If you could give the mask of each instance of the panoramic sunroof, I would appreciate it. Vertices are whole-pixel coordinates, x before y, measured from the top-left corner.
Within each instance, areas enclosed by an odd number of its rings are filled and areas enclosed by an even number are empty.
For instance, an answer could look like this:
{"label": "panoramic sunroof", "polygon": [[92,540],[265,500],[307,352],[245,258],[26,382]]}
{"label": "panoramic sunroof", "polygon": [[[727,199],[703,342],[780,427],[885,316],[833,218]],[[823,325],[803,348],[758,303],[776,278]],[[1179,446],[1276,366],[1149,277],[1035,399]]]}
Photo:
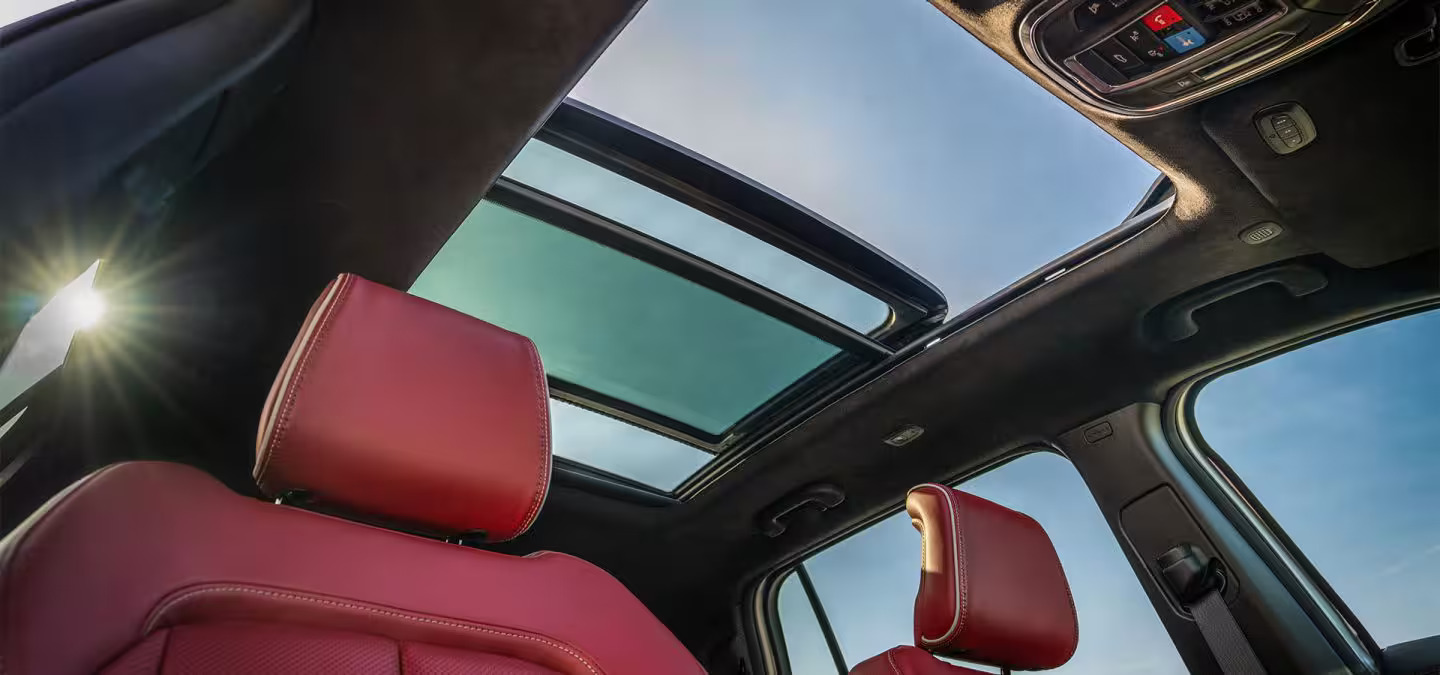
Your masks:
{"label": "panoramic sunroof", "polygon": [[890,307],[883,302],[791,255],[697,210],[542,141],[530,141],[505,171],[504,175],[661,240],[791,298],[857,331],[868,332],[882,327],[891,317]]}
{"label": "panoramic sunroof", "polygon": [[[836,262],[802,237],[760,221],[752,201],[772,208],[763,215],[814,218],[798,209],[774,211],[775,198],[736,177],[722,176],[710,186],[744,204],[734,207],[721,198],[678,196],[653,187],[675,182],[603,142],[586,146],[584,158],[555,143],[577,144],[573,128],[562,135],[547,127],[541,139],[530,142],[417,278],[409,292],[530,337],[536,344],[551,381],[555,455],[614,477],[669,492],[740,438],[842,384],[846,375],[887,357],[910,329],[927,327],[943,313],[943,298],[927,297],[928,305],[903,298],[849,265]],[[576,114],[608,131],[623,131],[678,167],[716,169],[679,148],[668,148],[597,113],[567,106],[557,117]],[[824,234],[837,229],[817,219],[807,224]],[[864,290],[829,270],[842,270],[866,286]],[[746,231],[716,215],[745,221]],[[853,258],[862,245],[845,238]]]}
{"label": "panoramic sunroof", "polygon": [[840,352],[839,348],[713,290],[527,214],[485,200],[471,213],[410,289],[412,293],[530,337],[536,343],[549,375],[605,398],[629,403],[713,436],[721,435],[741,418]]}

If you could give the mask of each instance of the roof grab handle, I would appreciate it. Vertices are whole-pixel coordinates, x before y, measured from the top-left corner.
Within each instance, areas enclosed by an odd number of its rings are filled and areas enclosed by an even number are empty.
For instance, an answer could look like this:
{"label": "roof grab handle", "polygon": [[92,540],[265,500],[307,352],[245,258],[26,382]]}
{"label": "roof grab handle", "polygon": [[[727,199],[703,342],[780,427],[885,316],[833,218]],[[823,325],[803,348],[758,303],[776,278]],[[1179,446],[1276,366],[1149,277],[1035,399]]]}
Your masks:
{"label": "roof grab handle", "polygon": [[1327,278],[1320,271],[1308,266],[1294,263],[1250,271],[1206,285],[1172,299],[1160,307],[1156,314],[1154,328],[1159,337],[1166,342],[1179,342],[1196,334],[1200,330],[1193,317],[1195,312],[1205,307],[1254,288],[1271,283],[1280,285],[1293,297],[1301,297],[1324,289],[1328,284]]}
{"label": "roof grab handle", "polygon": [[812,505],[819,511],[826,511],[844,502],[845,496],[841,489],[831,484],[818,483],[806,486],[781,498],[761,512],[757,524],[759,529],[765,536],[773,538],[782,534],[788,529],[789,519],[797,510]]}

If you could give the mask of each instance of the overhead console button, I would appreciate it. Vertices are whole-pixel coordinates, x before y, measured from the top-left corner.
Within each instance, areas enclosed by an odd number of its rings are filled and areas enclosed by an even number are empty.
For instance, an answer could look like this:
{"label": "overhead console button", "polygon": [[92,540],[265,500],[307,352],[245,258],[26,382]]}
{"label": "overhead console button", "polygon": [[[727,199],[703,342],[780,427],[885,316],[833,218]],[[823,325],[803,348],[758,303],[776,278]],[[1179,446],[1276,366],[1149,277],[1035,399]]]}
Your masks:
{"label": "overhead console button", "polygon": [[1165,34],[1173,27],[1185,23],[1183,18],[1172,8],[1168,4],[1159,6],[1147,13],[1142,22],[1149,28],[1159,34]]}
{"label": "overhead console button", "polygon": [[1093,50],[1103,58],[1109,64],[1127,75],[1132,75],[1147,70],[1145,63],[1135,54],[1130,51],[1118,41],[1112,38],[1099,43]]}
{"label": "overhead console button", "polygon": [[1075,58],[1083,68],[1102,81],[1112,86],[1122,84],[1128,81],[1127,77],[1115,68],[1111,67],[1105,58],[1093,51],[1089,50],[1078,54]]}
{"label": "overhead console button", "polygon": [[1198,48],[1202,46],[1206,43],[1206,39],[1195,28],[1186,28],[1164,38],[1165,42],[1178,53],[1182,54]]}
{"label": "overhead console button", "polygon": [[1188,90],[1201,83],[1202,81],[1199,77],[1191,73],[1186,73],[1167,83],[1159,85],[1158,89],[1163,92],[1169,94],[1178,94]]}
{"label": "overhead console button", "polygon": [[1214,22],[1226,30],[1239,28],[1254,22],[1268,14],[1269,7],[1265,2],[1257,1],[1225,14],[1218,16]]}
{"label": "overhead console button", "polygon": [[1205,17],[1214,16],[1222,14],[1239,5],[1245,4],[1245,0],[1201,0],[1191,5]]}
{"label": "overhead console button", "polygon": [[1132,0],[1086,0],[1074,9],[1073,14],[1076,26],[1083,31],[1094,27],[1112,17],[1131,4]]}
{"label": "overhead console button", "polygon": [[1117,36],[1121,43],[1145,61],[1155,63],[1166,61],[1174,57],[1176,52],[1159,39],[1154,33],[1141,22],[1137,22],[1121,31]]}

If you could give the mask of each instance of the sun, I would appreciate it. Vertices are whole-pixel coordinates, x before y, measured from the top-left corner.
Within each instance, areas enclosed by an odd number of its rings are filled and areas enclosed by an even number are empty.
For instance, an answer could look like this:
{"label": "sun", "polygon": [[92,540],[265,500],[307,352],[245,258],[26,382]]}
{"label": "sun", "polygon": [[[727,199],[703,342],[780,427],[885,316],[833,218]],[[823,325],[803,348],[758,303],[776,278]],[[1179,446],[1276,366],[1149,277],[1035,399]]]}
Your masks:
{"label": "sun", "polygon": [[94,328],[103,318],[107,308],[104,299],[101,294],[89,288],[76,289],[76,291],[66,304],[66,311],[73,325],[80,329]]}

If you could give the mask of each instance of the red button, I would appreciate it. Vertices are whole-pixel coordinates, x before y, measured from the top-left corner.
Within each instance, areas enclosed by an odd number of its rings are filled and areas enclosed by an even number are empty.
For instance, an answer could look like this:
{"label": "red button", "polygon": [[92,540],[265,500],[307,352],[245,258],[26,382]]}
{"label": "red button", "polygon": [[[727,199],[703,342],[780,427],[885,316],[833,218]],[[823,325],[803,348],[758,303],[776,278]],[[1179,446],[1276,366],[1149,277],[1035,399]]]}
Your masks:
{"label": "red button", "polygon": [[1143,20],[1146,26],[1153,30],[1158,32],[1177,24],[1184,24],[1184,19],[1168,5],[1163,5],[1148,13]]}

